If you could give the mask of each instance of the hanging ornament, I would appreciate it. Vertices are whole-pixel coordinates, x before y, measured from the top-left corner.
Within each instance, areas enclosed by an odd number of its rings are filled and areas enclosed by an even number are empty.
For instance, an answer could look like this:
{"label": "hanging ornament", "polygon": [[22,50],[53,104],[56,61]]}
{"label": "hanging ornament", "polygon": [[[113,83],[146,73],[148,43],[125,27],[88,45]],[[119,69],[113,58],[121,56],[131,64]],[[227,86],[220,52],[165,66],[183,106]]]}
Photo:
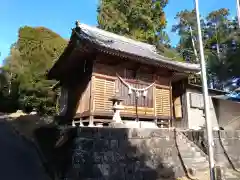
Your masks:
{"label": "hanging ornament", "polygon": [[139,97],[139,91],[136,91],[136,97]]}
{"label": "hanging ornament", "polygon": [[144,90],[143,93],[143,97],[146,97],[147,95],[147,90]]}
{"label": "hanging ornament", "polygon": [[130,86],[128,92],[128,95],[131,95],[132,94],[132,90]]}

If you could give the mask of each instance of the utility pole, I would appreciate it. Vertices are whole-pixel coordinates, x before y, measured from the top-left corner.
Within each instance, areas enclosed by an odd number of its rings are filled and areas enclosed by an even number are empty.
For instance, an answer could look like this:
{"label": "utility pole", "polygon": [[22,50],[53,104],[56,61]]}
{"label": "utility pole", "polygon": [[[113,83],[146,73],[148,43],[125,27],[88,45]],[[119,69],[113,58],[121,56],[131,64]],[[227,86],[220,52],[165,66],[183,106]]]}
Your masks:
{"label": "utility pole", "polygon": [[240,29],[240,5],[239,0],[236,0],[237,11],[238,25]]}
{"label": "utility pole", "polygon": [[195,6],[197,21],[198,36],[200,52],[200,61],[201,67],[202,85],[204,101],[205,118],[206,122],[207,130],[208,146],[208,150],[209,160],[210,180],[215,180],[214,154],[213,149],[214,144],[213,139],[212,124],[211,120],[210,111],[209,99],[207,83],[206,68],[204,53],[202,37],[201,26],[200,21],[199,4],[198,0],[195,0]]}

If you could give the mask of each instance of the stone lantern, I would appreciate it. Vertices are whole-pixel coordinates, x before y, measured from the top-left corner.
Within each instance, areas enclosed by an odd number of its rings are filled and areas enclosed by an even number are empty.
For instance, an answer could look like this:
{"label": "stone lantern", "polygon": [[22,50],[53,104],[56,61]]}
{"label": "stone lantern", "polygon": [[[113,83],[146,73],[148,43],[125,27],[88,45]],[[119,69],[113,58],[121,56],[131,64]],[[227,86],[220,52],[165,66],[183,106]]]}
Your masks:
{"label": "stone lantern", "polygon": [[115,123],[123,123],[120,115],[121,110],[125,109],[124,108],[122,105],[122,102],[123,100],[120,96],[116,95],[115,96],[109,99],[109,100],[113,102],[113,106],[112,108],[114,113],[113,118],[112,118]]}

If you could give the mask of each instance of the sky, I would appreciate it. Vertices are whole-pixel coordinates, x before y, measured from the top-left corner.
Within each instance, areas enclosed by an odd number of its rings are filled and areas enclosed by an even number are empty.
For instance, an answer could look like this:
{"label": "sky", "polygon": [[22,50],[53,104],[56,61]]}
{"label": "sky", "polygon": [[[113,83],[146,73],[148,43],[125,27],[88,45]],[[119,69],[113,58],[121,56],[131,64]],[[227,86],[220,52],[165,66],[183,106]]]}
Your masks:
{"label": "sky", "polygon": [[[39,1],[27,0],[0,0],[0,65],[2,64],[4,59],[9,55],[9,51],[10,47],[17,39],[18,34],[18,29],[23,26],[43,26],[48,28],[59,34],[64,38],[70,38],[71,29],[75,26],[75,21],[78,20],[82,23],[90,25],[97,25],[97,19],[96,21],[97,14],[96,9],[98,4],[98,0],[43,0]],[[168,24],[166,29],[169,34],[173,46],[177,44],[178,40],[178,36],[171,32],[171,26],[177,22],[173,19],[176,13],[182,10],[187,9],[194,9],[194,4],[193,0],[169,0],[169,3],[165,9]],[[230,9],[231,15],[234,16],[236,15],[236,0],[199,0],[200,12],[201,16],[206,16],[210,12],[218,9],[223,7]]]}

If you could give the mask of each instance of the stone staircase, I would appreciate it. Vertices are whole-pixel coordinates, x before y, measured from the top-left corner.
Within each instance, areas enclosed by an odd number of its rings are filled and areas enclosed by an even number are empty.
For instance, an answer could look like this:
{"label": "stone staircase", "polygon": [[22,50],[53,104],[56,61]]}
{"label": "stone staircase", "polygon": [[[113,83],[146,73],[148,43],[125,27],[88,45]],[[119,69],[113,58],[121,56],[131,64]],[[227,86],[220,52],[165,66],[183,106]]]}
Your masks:
{"label": "stone staircase", "polygon": [[[188,139],[183,133],[179,132],[177,132],[177,144],[179,151],[181,157],[184,164],[185,168],[191,179],[206,180],[210,179],[209,178],[209,168],[208,156],[193,142]],[[239,180],[240,178],[240,173],[235,171],[230,165],[229,167],[229,163],[226,157],[224,156],[223,151],[220,147],[219,142],[219,140],[214,139],[215,147],[215,166],[220,170],[215,170],[218,171],[217,180]]]}
{"label": "stone staircase", "polygon": [[239,150],[237,145],[239,144],[239,141],[235,141],[237,140],[234,138],[229,141],[229,139],[224,136],[225,137],[221,137],[221,133],[218,134],[218,132],[214,132],[214,150],[215,162],[215,166],[220,167],[223,179],[230,180],[239,180],[240,178],[240,170],[237,168],[239,163],[240,162],[238,158]]}
{"label": "stone staircase", "polygon": [[209,164],[208,162],[208,158],[202,150],[192,142],[183,134],[181,132],[177,132],[176,136],[176,140],[177,146],[179,152],[179,156],[185,169],[185,170],[192,180],[193,179],[199,179],[199,177],[202,177],[201,179],[203,179],[203,176],[206,176],[207,178]]}

